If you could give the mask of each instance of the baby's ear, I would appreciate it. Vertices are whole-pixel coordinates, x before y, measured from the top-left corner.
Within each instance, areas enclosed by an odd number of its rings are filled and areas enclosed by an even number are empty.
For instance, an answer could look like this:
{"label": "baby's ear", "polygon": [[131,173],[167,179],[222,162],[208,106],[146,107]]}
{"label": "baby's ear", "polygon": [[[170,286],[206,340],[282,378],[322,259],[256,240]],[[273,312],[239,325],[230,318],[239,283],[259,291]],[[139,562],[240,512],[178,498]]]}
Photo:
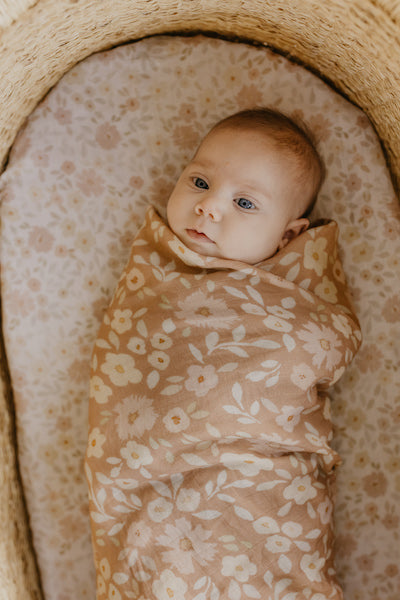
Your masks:
{"label": "baby's ear", "polygon": [[281,241],[279,245],[279,249],[283,248],[293,239],[305,231],[306,231],[310,224],[309,220],[306,218],[299,218],[289,223],[282,237]]}

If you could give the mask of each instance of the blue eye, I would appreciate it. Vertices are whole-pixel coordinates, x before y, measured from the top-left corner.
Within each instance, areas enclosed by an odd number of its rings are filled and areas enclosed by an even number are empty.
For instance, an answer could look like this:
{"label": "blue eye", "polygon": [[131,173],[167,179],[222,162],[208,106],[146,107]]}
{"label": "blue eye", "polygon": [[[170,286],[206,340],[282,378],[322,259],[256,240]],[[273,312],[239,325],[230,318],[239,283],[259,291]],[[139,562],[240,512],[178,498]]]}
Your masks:
{"label": "blue eye", "polygon": [[202,189],[208,189],[208,185],[206,181],[203,179],[199,177],[196,177],[194,180],[194,184],[197,188]]}
{"label": "blue eye", "polygon": [[241,208],[248,210],[256,207],[255,206],[251,201],[250,201],[244,198],[240,198],[236,200],[237,205]]}

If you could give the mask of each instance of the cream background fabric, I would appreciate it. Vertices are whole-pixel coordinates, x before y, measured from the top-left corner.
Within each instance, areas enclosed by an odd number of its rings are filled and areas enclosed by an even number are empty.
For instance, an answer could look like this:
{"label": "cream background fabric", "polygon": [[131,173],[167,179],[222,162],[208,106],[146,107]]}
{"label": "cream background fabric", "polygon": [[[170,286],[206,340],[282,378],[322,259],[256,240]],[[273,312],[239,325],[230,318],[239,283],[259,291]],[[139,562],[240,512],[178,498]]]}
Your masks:
{"label": "cream background fabric", "polygon": [[150,201],[161,208],[180,171],[204,133],[217,119],[250,105],[267,104],[302,115],[321,138],[321,147],[329,173],[318,207],[318,215],[334,218],[339,224],[342,259],[363,331],[364,343],[352,367],[333,391],[337,446],[345,462],[340,470],[337,516],[339,574],[347,599],[397,598],[399,553],[400,485],[398,444],[400,435],[398,352],[400,299],[399,280],[399,210],[378,140],[365,116],[310,73],[267,50],[198,37],[186,39],[162,37],[147,40],[90,57],[67,74],[34,113],[15,144],[8,169],[2,176],[2,272],[4,329],[17,409],[21,467],[46,596],[49,600],[95,597],[83,463],[86,442],[89,359],[103,309],[107,304],[128,255],[130,243]]}

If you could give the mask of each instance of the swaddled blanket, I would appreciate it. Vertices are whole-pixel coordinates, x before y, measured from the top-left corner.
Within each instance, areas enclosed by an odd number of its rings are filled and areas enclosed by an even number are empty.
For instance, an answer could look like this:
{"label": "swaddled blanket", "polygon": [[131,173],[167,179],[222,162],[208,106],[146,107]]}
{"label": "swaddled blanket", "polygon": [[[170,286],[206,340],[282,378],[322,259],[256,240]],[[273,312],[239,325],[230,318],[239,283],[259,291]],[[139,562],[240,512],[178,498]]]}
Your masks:
{"label": "swaddled blanket", "polygon": [[361,339],[359,327],[351,308],[336,247],[337,225],[333,222],[306,231],[271,258],[255,266],[236,261],[201,256],[185,247],[151,208],[134,242],[131,255],[103,321],[93,353],[89,437],[86,464],[99,598],[158,600],[235,600],[251,598],[282,600],[318,600],[343,598],[335,579],[332,550],[332,507],[334,470],[339,458],[329,446],[332,434],[327,387],[339,378],[357,350]]}

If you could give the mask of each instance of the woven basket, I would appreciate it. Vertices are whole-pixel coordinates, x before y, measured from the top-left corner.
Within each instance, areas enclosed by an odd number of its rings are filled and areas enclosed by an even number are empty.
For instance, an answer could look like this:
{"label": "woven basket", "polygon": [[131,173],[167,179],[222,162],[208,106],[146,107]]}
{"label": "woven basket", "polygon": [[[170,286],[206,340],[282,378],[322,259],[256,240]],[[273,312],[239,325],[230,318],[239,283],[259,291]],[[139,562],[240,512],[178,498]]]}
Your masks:
{"label": "woven basket", "polygon": [[[40,100],[68,69],[92,53],[132,40],[163,33],[211,32],[222,37],[267,45],[303,64],[326,80],[368,115],[382,142],[396,190],[400,190],[400,4],[397,0],[101,0],[0,0],[0,162],[4,167],[11,146],[19,129]],[[3,343],[0,338],[1,365],[0,398],[0,600],[21,600],[43,598],[31,541],[17,464],[12,398]]]}

